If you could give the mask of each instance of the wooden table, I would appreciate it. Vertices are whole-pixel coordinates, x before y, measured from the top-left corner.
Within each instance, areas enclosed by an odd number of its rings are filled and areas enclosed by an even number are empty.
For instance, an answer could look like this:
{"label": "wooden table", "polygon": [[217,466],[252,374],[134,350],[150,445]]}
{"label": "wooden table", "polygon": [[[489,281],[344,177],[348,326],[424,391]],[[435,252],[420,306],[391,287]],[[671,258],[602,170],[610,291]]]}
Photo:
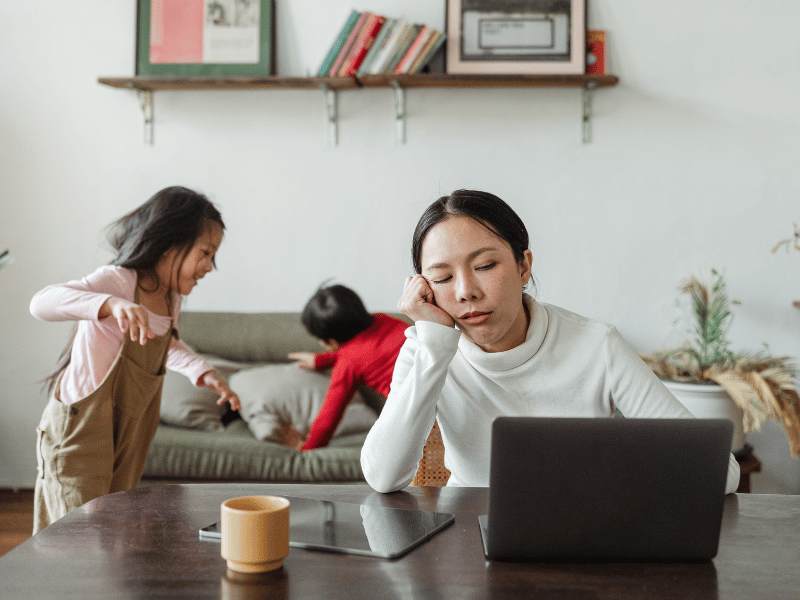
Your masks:
{"label": "wooden table", "polygon": [[[208,598],[415,599],[555,598],[559,600],[616,599],[653,599],[786,600],[800,598],[800,496],[758,495],[727,495],[719,553],[713,561],[701,564],[566,564],[486,562],[476,516],[487,511],[488,493],[486,488],[415,488],[389,495],[378,495],[366,486],[196,484],[150,487],[109,495],[86,504],[0,558],[0,596],[5,600]],[[414,508],[456,514],[456,522],[405,556],[392,560],[293,549],[282,570],[250,583],[228,578],[218,543],[198,540],[198,528],[218,519],[220,503],[227,498],[252,494],[275,494],[360,503],[366,501],[399,508]]]}

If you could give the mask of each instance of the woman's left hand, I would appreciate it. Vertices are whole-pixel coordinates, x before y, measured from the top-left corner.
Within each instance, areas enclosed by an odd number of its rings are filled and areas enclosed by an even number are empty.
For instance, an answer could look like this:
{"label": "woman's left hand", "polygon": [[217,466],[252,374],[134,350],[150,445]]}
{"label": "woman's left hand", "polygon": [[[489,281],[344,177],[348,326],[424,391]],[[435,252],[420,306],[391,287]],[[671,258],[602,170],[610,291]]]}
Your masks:
{"label": "woman's left hand", "polygon": [[228,402],[232,410],[240,410],[241,404],[238,395],[230,389],[226,381],[222,379],[216,371],[214,370],[205,372],[201,378],[200,385],[210,388],[220,394],[220,398],[216,403],[220,405]]}

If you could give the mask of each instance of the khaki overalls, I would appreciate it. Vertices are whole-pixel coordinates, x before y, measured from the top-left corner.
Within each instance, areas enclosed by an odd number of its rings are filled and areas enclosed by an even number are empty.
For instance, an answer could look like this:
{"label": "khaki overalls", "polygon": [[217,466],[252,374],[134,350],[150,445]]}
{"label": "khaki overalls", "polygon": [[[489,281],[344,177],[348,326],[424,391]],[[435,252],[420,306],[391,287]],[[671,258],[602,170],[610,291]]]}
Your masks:
{"label": "khaki overalls", "polygon": [[[38,470],[34,500],[34,534],[86,502],[109,493],[135,488],[141,477],[147,453],[159,420],[161,395],[166,359],[172,336],[177,334],[171,320],[169,332],[150,340],[143,346],[126,335],[119,352],[99,387],[86,397],[70,405],[63,404],[56,397],[60,385],[58,381],[37,429],[37,450]],[[134,301],[138,303],[139,290],[137,285]]]}

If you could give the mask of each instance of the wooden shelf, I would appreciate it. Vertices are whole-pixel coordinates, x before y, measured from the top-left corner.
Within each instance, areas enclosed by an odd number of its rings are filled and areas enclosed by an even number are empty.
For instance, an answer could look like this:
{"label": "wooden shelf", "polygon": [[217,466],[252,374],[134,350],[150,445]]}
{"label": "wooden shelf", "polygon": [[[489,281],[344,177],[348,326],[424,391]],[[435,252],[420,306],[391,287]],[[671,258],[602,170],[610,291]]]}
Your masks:
{"label": "wooden shelf", "polygon": [[585,87],[589,86],[604,87],[616,85],[619,77],[612,75],[471,75],[421,74],[417,75],[370,75],[362,77],[338,77],[334,78],[310,77],[192,77],[185,78],[144,76],[126,77],[100,77],[97,82],[111,87],[144,91],[173,90],[288,89],[312,89],[327,88],[335,90],[355,89],[361,87],[392,87],[396,85],[405,88],[488,88],[515,87]]}
{"label": "wooden shelf", "polygon": [[338,113],[336,92],[340,91],[367,88],[393,88],[395,111],[395,141],[401,144],[405,142],[405,90],[412,88],[494,88],[561,87],[582,88],[582,111],[583,143],[588,143],[591,138],[591,93],[596,88],[614,86],[620,81],[616,75],[495,75],[462,75],[435,73],[414,75],[370,75],[362,77],[338,77],[334,78],[312,77],[164,77],[146,76],[124,77],[98,77],[98,83],[116,88],[134,90],[139,92],[144,118],[145,143],[153,144],[153,92],[167,90],[315,89],[324,91],[327,111],[327,133],[328,145],[335,146],[338,141]]}

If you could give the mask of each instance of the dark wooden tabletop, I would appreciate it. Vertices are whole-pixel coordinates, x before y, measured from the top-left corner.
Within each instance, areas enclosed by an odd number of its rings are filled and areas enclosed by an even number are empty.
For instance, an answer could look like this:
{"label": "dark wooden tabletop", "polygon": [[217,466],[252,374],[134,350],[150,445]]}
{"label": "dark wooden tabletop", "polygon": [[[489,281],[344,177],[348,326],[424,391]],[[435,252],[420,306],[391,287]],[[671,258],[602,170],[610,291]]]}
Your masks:
{"label": "dark wooden tabletop", "polygon": [[[147,487],[105,496],[83,506],[0,558],[0,596],[5,600],[209,598],[341,599],[493,599],[544,598],[562,600],[615,599],[656,599],[787,600],[800,598],[800,496],[756,495],[727,495],[719,552],[712,562],[697,564],[645,564],[635,563],[575,564],[486,562],[476,516],[486,512],[489,492],[484,488],[412,488],[386,496],[375,493],[367,486],[197,484]],[[454,513],[456,522],[403,557],[393,560],[292,549],[282,570],[248,581],[229,577],[217,543],[199,540],[198,529],[219,519],[219,504],[227,498],[255,494],[285,495]]]}

